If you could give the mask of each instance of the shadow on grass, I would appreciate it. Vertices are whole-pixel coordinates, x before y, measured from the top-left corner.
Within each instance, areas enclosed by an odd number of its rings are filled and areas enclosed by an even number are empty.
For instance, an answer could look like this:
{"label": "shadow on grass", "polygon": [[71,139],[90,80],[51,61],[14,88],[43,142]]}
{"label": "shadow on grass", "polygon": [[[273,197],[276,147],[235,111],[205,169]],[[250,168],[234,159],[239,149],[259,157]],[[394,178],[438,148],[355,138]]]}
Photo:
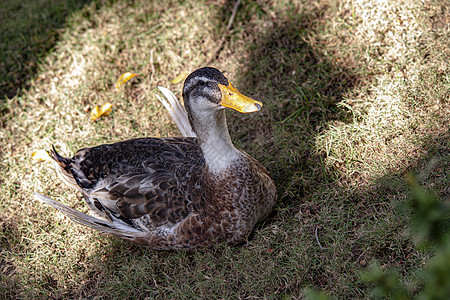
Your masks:
{"label": "shadow on grass", "polygon": [[[408,217],[400,215],[394,208],[397,203],[405,200],[409,192],[401,173],[392,173],[376,181],[352,189],[338,185],[339,178],[323,167],[321,155],[316,153],[315,138],[334,121],[351,121],[346,112],[336,105],[347,95],[367,84],[365,76],[358,65],[344,65],[331,56],[323,55],[320,50],[326,50],[326,45],[312,44],[308,42],[320,28],[321,19],[329,12],[327,7],[319,8],[306,14],[301,12],[278,15],[272,28],[252,36],[252,28],[246,28],[252,50],[242,63],[246,68],[237,81],[244,85],[244,90],[263,102],[265,106],[260,117],[233,115],[230,119],[230,131],[235,138],[243,143],[242,147],[267,166],[277,184],[280,197],[276,215],[269,222],[271,226],[284,228],[287,235],[275,238],[269,246],[285,245],[284,255],[299,256],[288,249],[293,247],[288,240],[298,238],[297,242],[305,244],[299,251],[310,251],[307,264],[296,270],[300,280],[294,277],[284,291],[297,296],[305,286],[311,285],[316,288],[339,289],[332,291],[342,296],[362,297],[361,291],[367,290],[367,285],[359,280],[359,270],[364,269],[372,259],[377,259],[384,264],[397,266],[407,273],[421,263],[420,256],[414,250],[413,243],[405,234]],[[433,159],[439,161],[430,173],[438,173],[449,164],[444,153],[448,153],[448,134],[438,134],[439,130],[435,130],[420,146],[427,155],[410,162],[410,167],[414,170],[423,169]],[[445,183],[441,183],[439,189],[445,191]],[[298,233],[299,227],[309,234]],[[439,178],[430,181],[440,183]]]}
{"label": "shadow on grass", "polygon": [[0,8],[1,16],[3,20],[0,24],[0,34],[2,42],[0,48],[0,114],[4,108],[1,104],[6,98],[11,98],[21,91],[22,88],[26,87],[35,74],[38,67],[47,54],[51,52],[58,40],[67,23],[67,18],[73,13],[94,0],[67,0],[63,1],[55,0],[47,0],[25,1],[12,0],[10,1],[1,1]]}
{"label": "shadow on grass", "polygon": [[[13,243],[17,241],[15,237],[20,235],[20,232],[16,224],[18,223],[15,217],[5,216],[0,212],[0,292],[3,297],[9,299],[17,298],[17,292],[20,288],[20,284],[12,279],[16,268],[13,259],[9,258],[8,255],[13,247],[10,243]],[[19,244],[19,248],[22,250],[24,247]]]}
{"label": "shadow on grass", "polygon": [[282,201],[295,201],[291,198],[299,198],[311,193],[316,183],[327,180],[330,176],[322,168],[320,158],[315,155],[315,139],[322,130],[326,129],[331,120],[345,120],[347,114],[335,105],[343,99],[343,96],[361,83],[362,79],[355,66],[339,64],[333,57],[328,57],[319,52],[319,48],[308,42],[309,35],[314,35],[328,8],[324,6],[306,13],[289,11],[282,15],[278,15],[272,26],[263,32],[247,27],[248,43],[252,45],[249,53],[242,62],[245,68],[237,80],[245,91],[263,102],[265,106],[259,116],[230,115],[230,131],[243,149],[251,153],[267,167],[277,183]]}

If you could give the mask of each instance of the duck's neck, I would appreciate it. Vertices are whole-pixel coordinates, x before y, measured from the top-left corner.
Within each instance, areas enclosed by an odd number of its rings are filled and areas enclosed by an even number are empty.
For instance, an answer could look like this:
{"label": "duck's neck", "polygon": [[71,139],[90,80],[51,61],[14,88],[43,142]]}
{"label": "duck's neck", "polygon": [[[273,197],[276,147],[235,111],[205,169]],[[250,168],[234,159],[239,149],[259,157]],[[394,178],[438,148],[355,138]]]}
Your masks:
{"label": "duck's neck", "polygon": [[222,109],[211,113],[207,113],[197,116],[200,120],[195,120],[195,130],[200,142],[200,145],[204,155],[206,165],[208,166],[210,172],[215,173],[221,172],[230,166],[234,161],[240,157],[240,152],[234,146],[230,138],[226,122],[225,111],[226,110]]}

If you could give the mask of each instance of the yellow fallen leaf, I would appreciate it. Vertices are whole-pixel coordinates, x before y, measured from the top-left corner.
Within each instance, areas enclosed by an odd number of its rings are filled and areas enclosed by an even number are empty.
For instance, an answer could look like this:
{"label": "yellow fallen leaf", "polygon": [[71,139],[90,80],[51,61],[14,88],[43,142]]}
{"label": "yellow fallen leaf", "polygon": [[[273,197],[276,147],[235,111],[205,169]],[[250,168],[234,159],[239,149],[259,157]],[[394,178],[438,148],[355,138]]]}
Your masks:
{"label": "yellow fallen leaf", "polygon": [[98,119],[100,117],[109,115],[112,111],[112,104],[108,102],[106,103],[99,107],[100,106],[95,106],[92,110],[90,114],[90,117],[92,121],[94,121]]}
{"label": "yellow fallen leaf", "polygon": [[173,84],[177,84],[185,80],[189,74],[189,72],[187,71],[185,71],[181,73],[175,78],[170,82]]}
{"label": "yellow fallen leaf", "polygon": [[123,74],[122,74],[119,78],[116,83],[116,88],[119,89],[120,89],[120,85],[121,86],[128,81],[134,77],[138,76],[138,74],[127,72]]}
{"label": "yellow fallen leaf", "polygon": [[34,160],[42,162],[43,161],[50,161],[52,160],[50,156],[49,156],[47,151],[43,150],[36,150],[31,154],[31,158]]}

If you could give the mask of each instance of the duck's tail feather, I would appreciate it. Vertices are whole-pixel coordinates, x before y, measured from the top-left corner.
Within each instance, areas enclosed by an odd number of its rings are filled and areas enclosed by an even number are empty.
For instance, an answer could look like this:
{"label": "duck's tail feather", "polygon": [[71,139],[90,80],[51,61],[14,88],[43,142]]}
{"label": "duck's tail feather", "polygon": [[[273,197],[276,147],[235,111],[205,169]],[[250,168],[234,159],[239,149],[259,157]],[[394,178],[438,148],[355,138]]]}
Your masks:
{"label": "duck's tail feather", "polygon": [[71,160],[72,159],[61,156],[56,150],[54,146],[52,144],[52,148],[49,152],[49,156],[53,159],[55,169],[59,177],[68,185],[78,190],[81,190],[73,176],[70,171],[70,166],[69,165]]}
{"label": "duck's tail feather", "polygon": [[53,206],[74,221],[83,225],[90,227],[99,231],[106,234],[112,234],[128,240],[133,240],[140,237],[145,234],[143,232],[131,227],[127,227],[122,224],[116,224],[108,220],[97,218],[78,211],[71,208],[51,198],[35,192],[35,198],[40,201],[46,204]]}
{"label": "duck's tail feather", "polygon": [[180,131],[184,137],[197,137],[193,130],[189,122],[187,113],[185,109],[178,100],[175,96],[169,89],[159,86],[159,89],[165,97],[166,99],[157,95],[156,96],[158,99],[164,106],[166,108],[177,125]]}
{"label": "duck's tail feather", "polygon": [[62,167],[62,168],[67,169],[70,159],[67,158],[60,155],[56,150],[55,146],[53,145],[52,144],[52,148],[49,153],[50,157]]}

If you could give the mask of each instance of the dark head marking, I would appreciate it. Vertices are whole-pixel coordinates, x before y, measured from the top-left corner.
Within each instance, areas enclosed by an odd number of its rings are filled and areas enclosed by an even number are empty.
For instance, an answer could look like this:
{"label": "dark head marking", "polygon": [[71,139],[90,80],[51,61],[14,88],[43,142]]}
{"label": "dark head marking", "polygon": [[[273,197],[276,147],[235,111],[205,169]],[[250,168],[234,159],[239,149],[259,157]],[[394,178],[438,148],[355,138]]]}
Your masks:
{"label": "dark head marking", "polygon": [[183,93],[184,102],[188,110],[190,107],[190,103],[195,99],[199,99],[201,98],[209,100],[210,102],[218,104],[222,97],[218,84],[227,85],[228,87],[229,83],[226,77],[218,70],[214,68],[210,67],[205,67],[196,70],[189,75],[184,82]]}
{"label": "dark head marking", "polygon": [[186,79],[185,82],[185,87],[193,78],[198,77],[202,77],[207,78],[210,80],[216,81],[217,83],[228,86],[228,81],[227,79],[218,69],[210,67],[205,67],[196,70],[189,75]]}
{"label": "dark head marking", "polygon": [[[208,90],[210,95],[216,94],[220,91],[217,84],[227,85],[228,87],[229,83],[226,77],[218,70],[214,68],[210,67],[205,67],[196,70],[189,75],[186,79],[184,83],[183,92],[183,97],[185,100],[190,96],[200,96],[205,94],[203,90],[207,91]],[[221,99],[213,99],[209,99],[217,103]],[[194,91],[196,95],[192,95]],[[207,89],[204,87],[209,87]]]}

